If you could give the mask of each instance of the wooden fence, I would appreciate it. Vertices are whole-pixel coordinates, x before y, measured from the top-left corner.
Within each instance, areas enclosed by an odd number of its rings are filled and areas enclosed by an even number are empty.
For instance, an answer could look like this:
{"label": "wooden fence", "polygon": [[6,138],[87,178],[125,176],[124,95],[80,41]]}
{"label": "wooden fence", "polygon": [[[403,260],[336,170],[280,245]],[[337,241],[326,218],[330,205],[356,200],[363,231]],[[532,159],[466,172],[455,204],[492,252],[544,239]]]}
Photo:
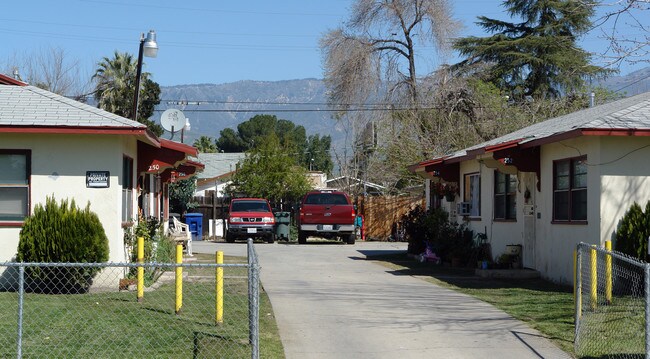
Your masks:
{"label": "wooden fence", "polygon": [[[217,197],[214,195],[214,191],[207,191],[205,197],[194,197],[192,201],[198,205],[191,212],[203,214],[202,221],[203,238],[206,240],[209,232],[209,226],[210,220],[221,220],[226,218],[225,214],[228,204],[223,197]],[[221,237],[223,233],[217,233],[213,235]]]}
{"label": "wooden fence", "polygon": [[423,195],[410,195],[406,196],[381,196],[359,197],[356,200],[358,212],[364,216],[366,234],[365,232],[366,240],[388,240],[394,223],[400,222],[402,216],[414,208],[419,205],[425,206],[425,199]]}

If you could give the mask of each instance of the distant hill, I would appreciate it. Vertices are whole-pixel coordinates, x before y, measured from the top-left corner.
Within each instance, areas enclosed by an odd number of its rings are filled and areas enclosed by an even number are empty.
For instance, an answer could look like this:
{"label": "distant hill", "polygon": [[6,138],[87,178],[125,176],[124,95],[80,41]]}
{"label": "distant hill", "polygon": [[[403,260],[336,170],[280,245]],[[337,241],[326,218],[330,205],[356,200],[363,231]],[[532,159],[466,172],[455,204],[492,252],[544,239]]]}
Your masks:
{"label": "distant hill", "polygon": [[[186,135],[186,143],[191,143],[194,139],[203,135],[218,138],[222,129],[229,127],[235,129],[239,123],[243,122],[258,114],[271,114],[305,127],[307,134],[331,135],[336,140],[344,136],[337,128],[331,112],[319,112],[314,110],[326,109],[326,90],[322,80],[314,79],[300,79],[273,82],[257,81],[244,81],[222,84],[181,85],[161,88],[161,103],[157,109],[177,108],[182,110],[191,123],[191,129]],[[164,134],[166,139],[170,134]],[[304,112],[298,110],[310,110]]]}
{"label": "distant hill", "polygon": [[[289,120],[306,128],[308,134],[331,135],[334,142],[343,145],[344,134],[332,118],[333,112],[320,112],[315,110],[328,108],[325,104],[327,99],[325,85],[321,79],[298,79],[281,81],[244,81],[222,84],[200,84],[180,85],[161,88],[161,103],[157,109],[177,108],[182,110],[190,120],[191,130],[185,134],[185,143],[191,143],[197,138],[203,135],[218,139],[221,130],[227,127],[235,129],[238,124],[247,120],[257,114],[273,114],[279,118]],[[614,76],[598,84],[612,90],[620,90],[628,96],[650,91],[650,66],[623,76]],[[168,132],[162,137],[169,138]],[[178,102],[189,102],[185,105]]]}
{"label": "distant hill", "polygon": [[650,91],[650,67],[646,67],[623,76],[615,76],[599,82],[600,85],[613,91],[619,91],[627,96],[631,96]]}

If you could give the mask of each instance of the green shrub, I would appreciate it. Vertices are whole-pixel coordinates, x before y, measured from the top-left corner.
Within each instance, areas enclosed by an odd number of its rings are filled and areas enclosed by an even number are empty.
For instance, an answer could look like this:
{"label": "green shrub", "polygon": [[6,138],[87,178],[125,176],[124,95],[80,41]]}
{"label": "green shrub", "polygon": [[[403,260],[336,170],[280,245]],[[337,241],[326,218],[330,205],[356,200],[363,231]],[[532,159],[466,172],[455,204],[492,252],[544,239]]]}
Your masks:
{"label": "green shrub", "polygon": [[625,214],[619,222],[615,236],[615,249],[638,259],[648,261],[648,238],[650,235],[650,200],[646,205],[645,211],[635,202]]}
{"label": "green shrub", "polygon": [[[131,262],[137,262],[137,238],[141,236],[144,240],[144,262],[174,263],[176,254],[175,243],[169,236],[165,235],[162,224],[155,218],[147,218],[140,217],[135,227],[127,229],[124,236],[125,246]],[[153,282],[165,271],[171,269],[166,267],[157,267],[147,266],[145,269],[145,284],[149,284]],[[129,273],[128,278],[136,278],[136,269],[132,268]]]}
{"label": "green shrub", "polygon": [[[17,259],[20,262],[61,263],[99,263],[108,261],[109,249],[108,240],[103,227],[97,215],[90,211],[90,203],[83,210],[77,207],[74,201],[63,200],[58,204],[53,196],[46,198],[45,206],[37,204],[32,215],[26,219],[19,236]],[[73,293],[87,290],[92,282],[92,278],[99,272],[100,268],[83,268],[29,267],[25,269],[29,279],[38,284],[40,291],[65,293]]]}
{"label": "green shrub", "polygon": [[472,237],[472,232],[454,222],[449,220],[449,214],[443,209],[431,209],[426,211],[420,206],[417,207],[402,217],[401,223],[408,241],[408,252],[412,254],[419,254],[424,252],[427,245],[431,246],[433,250],[436,254],[444,259],[450,258],[456,255],[467,256],[471,251],[473,242]]}

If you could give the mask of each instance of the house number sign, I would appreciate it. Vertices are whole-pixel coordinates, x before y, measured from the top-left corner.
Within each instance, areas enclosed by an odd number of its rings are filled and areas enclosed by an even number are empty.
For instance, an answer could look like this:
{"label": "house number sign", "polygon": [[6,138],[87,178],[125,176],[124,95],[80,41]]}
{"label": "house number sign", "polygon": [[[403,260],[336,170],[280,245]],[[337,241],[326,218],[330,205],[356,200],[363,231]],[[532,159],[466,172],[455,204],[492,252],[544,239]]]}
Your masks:
{"label": "house number sign", "polygon": [[110,184],[110,171],[86,171],[86,182],[87,188],[108,188]]}

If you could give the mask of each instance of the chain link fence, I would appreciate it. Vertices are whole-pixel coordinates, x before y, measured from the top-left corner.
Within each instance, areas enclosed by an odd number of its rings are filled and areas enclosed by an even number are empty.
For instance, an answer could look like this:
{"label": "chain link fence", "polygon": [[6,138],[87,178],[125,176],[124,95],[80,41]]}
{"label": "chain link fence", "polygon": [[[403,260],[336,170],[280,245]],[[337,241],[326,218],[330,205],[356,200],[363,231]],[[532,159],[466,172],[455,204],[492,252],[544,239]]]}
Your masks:
{"label": "chain link fence", "polygon": [[648,327],[650,311],[650,265],[618,252],[582,243],[578,245],[576,256],[576,282],[575,350],[578,357],[595,358],[650,358],[650,339]]}
{"label": "chain link fence", "polygon": [[[180,264],[166,263],[0,263],[0,358],[259,358],[259,267],[254,247],[249,242],[248,263],[232,263],[224,264],[191,262]],[[136,275],[138,266],[144,268],[144,291],[139,299]],[[219,270],[222,274],[223,284],[217,281]],[[179,289],[178,273],[182,279]]]}

